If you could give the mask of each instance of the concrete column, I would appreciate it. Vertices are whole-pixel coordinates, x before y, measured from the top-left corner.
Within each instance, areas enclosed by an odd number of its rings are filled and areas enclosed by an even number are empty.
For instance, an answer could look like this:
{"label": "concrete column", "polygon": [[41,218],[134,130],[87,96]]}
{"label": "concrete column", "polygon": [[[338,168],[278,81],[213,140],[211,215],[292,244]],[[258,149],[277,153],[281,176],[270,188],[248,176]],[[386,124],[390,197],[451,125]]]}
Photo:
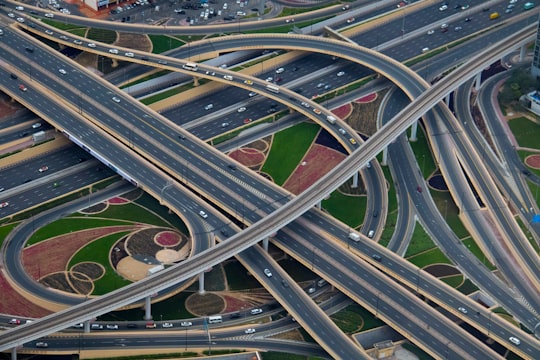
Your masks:
{"label": "concrete column", "polygon": [[263,238],[263,249],[266,251],[264,252],[268,252],[268,249],[269,239],[267,236],[264,240]]}
{"label": "concrete column", "polygon": [[145,314],[144,319],[147,320],[152,320],[151,307],[151,296],[147,296],[145,299]]}
{"label": "concrete column", "polygon": [[359,174],[357,171],[353,176],[353,181],[352,188],[357,188],[358,186],[358,178]]}
{"label": "concrete column", "polygon": [[199,82],[199,78],[195,76],[193,77],[194,79],[193,86],[195,86],[195,87],[200,85]]}
{"label": "concrete column", "polygon": [[13,360],[17,360],[17,356],[16,347],[15,347],[11,349],[11,359]]}
{"label": "concrete column", "polygon": [[322,208],[322,200],[319,200],[316,205],[317,208],[320,209]]}
{"label": "concrete column", "polygon": [[388,147],[386,147],[383,149],[383,153],[381,165],[383,166],[387,166],[388,156]]}
{"label": "concrete column", "polygon": [[84,322],[84,333],[89,333],[90,331],[90,321],[88,320]]}
{"label": "concrete column", "polygon": [[475,81],[475,90],[479,90],[481,86],[481,70],[480,72],[476,74]]}
{"label": "concrete column", "polygon": [[451,97],[451,93],[447,94],[447,95],[444,100],[447,105],[450,105]]}
{"label": "concrete column", "polygon": [[520,49],[519,58],[519,62],[523,62],[525,58],[527,51],[527,47],[525,46],[521,46]]}
{"label": "concrete column", "polygon": [[201,272],[199,275],[199,294],[201,294],[201,295],[205,293],[204,284],[204,272]]}
{"label": "concrete column", "polygon": [[412,141],[417,141],[417,134],[418,124],[418,120],[417,120],[412,124],[411,129],[411,136],[409,140]]}

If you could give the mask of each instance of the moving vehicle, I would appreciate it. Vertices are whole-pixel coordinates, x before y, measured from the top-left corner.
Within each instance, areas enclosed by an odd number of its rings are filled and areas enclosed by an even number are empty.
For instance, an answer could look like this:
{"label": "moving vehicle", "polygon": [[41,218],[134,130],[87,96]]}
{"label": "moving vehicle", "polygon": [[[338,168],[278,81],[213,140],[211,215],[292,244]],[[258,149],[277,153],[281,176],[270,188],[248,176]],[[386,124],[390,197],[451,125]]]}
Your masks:
{"label": "moving vehicle", "polygon": [[153,322],[147,322],[145,326],[145,328],[150,329],[156,328],[156,324]]}
{"label": "moving vehicle", "polygon": [[48,348],[48,343],[44,342],[40,342],[42,341],[38,342],[34,345],[38,348]]}
{"label": "moving vehicle", "polygon": [[494,12],[490,14],[489,17],[490,20],[496,19],[500,16],[498,12]]}
{"label": "moving vehicle", "polygon": [[370,230],[368,233],[368,238],[373,238],[374,234],[374,230]]}
{"label": "moving vehicle", "polygon": [[270,270],[266,268],[265,270],[264,268],[264,274],[269,278],[273,277],[272,276],[272,274]]}
{"label": "moving vehicle", "polygon": [[259,314],[263,312],[263,310],[259,308],[254,308],[256,309],[252,309],[250,312],[250,314],[254,315]]}
{"label": "moving vehicle", "polygon": [[253,328],[249,328],[245,330],[245,334],[252,334],[256,332],[257,331]]}
{"label": "moving vehicle", "polygon": [[531,2],[528,2],[523,5],[523,10],[529,10],[535,7],[535,4]]}
{"label": "moving vehicle", "polygon": [[95,48],[96,46],[96,44],[94,43],[88,43],[87,46],[91,48]]}
{"label": "moving vehicle", "polygon": [[321,287],[327,284],[327,281],[325,279],[321,279],[317,281],[318,288],[319,287]]}
{"label": "moving vehicle", "polygon": [[208,323],[212,324],[215,323],[221,323],[223,320],[221,315],[217,315],[215,316],[209,316],[208,319]]}
{"label": "moving vehicle", "polygon": [[33,129],[36,129],[41,127],[41,123],[37,122],[39,123],[34,123],[32,126]]}
{"label": "moving vehicle", "polygon": [[134,53],[132,52],[127,52],[126,51],[125,56],[130,57],[134,57]]}
{"label": "moving vehicle", "polygon": [[112,100],[117,103],[120,103],[121,99],[120,101],[120,98],[116,97],[113,97]]}
{"label": "moving vehicle", "polygon": [[19,87],[20,90],[24,92],[26,92],[28,90],[26,86],[24,84],[20,84]]}
{"label": "moving vehicle", "polygon": [[233,79],[234,78],[230,75],[225,75],[222,77],[226,80],[232,81]]}
{"label": "moving vehicle", "polygon": [[329,123],[334,124],[335,124],[337,120],[336,117],[329,115],[328,115],[326,119]]}
{"label": "moving vehicle", "polygon": [[47,171],[49,169],[48,166],[43,166],[41,167],[40,167],[38,171],[41,173]]}
{"label": "moving vehicle", "polygon": [[111,330],[118,330],[119,326],[116,324],[107,324],[106,327],[106,329]]}
{"label": "moving vehicle", "polygon": [[274,93],[279,93],[279,87],[271,84],[269,84],[266,86],[266,90],[267,90]]}
{"label": "moving vehicle", "polygon": [[281,68],[276,69],[275,73],[278,74],[280,74],[284,72],[285,70],[285,69],[281,67]]}
{"label": "moving vehicle", "polygon": [[246,107],[241,107],[237,109],[237,112],[241,113],[242,112],[246,111]]}
{"label": "moving vehicle", "polygon": [[200,216],[205,219],[209,216],[205,213],[205,212],[201,210],[200,212],[199,210],[199,216]]}
{"label": "moving vehicle", "polygon": [[341,71],[337,73],[337,76],[340,77],[345,75],[345,72],[343,71]]}
{"label": "moving vehicle", "polygon": [[511,336],[510,338],[509,336],[509,341],[518,346],[520,345],[520,340],[518,338]]}
{"label": "moving vehicle", "polygon": [[213,104],[209,104],[204,107],[205,110],[209,110],[213,108]]}
{"label": "moving vehicle", "polygon": [[162,324],[162,328],[171,328],[175,326],[173,324],[169,322],[166,322]]}
{"label": "moving vehicle", "polygon": [[192,326],[192,322],[188,321],[184,321],[180,323],[180,326],[184,327],[188,327]]}
{"label": "moving vehicle", "polygon": [[198,64],[189,62],[183,65],[182,64],[182,68],[187,70],[194,71],[198,71]]}
{"label": "moving vehicle", "polygon": [[458,307],[458,311],[459,311],[464,314],[467,314],[468,312],[466,308],[462,307]]}
{"label": "moving vehicle", "polygon": [[357,234],[353,232],[351,232],[350,234],[349,232],[348,238],[354,241],[355,242],[359,242],[360,240],[360,236]]}
{"label": "moving vehicle", "polygon": [[118,54],[118,50],[116,49],[109,49],[109,53],[114,54]]}
{"label": "moving vehicle", "polygon": [[67,72],[65,69],[61,68],[57,71],[60,71],[58,72],[64,75],[68,73]]}
{"label": "moving vehicle", "polygon": [[314,107],[313,112],[319,115],[320,113],[321,115],[321,110],[320,110],[316,108],[315,109]]}
{"label": "moving vehicle", "polygon": [[[21,321],[18,319],[14,319],[16,318],[12,319],[8,322],[8,323],[12,325],[20,325]],[[2,206],[1,205],[3,204],[5,203],[0,204],[0,206],[0,207],[4,207]]]}

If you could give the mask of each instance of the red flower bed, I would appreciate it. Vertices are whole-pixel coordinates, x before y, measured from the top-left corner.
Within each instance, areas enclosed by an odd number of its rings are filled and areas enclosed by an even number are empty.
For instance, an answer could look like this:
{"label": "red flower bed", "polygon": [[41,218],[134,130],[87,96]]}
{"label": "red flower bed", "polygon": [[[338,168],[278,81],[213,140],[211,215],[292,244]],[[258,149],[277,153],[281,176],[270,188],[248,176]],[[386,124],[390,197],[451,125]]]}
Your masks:
{"label": "red flower bed", "polygon": [[356,100],[354,100],[358,103],[366,103],[374,101],[377,97],[377,94],[375,93],[373,93]]}

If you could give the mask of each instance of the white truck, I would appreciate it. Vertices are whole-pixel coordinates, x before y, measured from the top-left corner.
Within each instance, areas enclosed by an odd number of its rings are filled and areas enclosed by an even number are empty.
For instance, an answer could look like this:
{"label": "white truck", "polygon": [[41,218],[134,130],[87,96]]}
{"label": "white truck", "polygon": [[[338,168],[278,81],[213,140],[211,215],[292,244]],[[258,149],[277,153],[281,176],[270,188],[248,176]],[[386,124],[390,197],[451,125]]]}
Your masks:
{"label": "white truck", "polygon": [[348,238],[354,241],[355,242],[359,242],[360,240],[360,236],[357,234],[353,232],[351,232],[350,234],[349,232]]}
{"label": "white truck", "polygon": [[328,115],[326,119],[329,123],[334,124],[335,124],[337,120],[336,117],[329,115]]}

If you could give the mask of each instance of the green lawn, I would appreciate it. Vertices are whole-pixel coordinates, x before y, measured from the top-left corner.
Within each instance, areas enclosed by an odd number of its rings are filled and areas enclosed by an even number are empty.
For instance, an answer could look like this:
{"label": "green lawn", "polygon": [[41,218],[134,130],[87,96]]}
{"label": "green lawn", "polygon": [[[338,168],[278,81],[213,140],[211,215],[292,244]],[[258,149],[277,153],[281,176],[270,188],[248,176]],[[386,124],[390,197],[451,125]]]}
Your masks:
{"label": "green lawn", "polygon": [[[517,151],[518,155],[524,164],[525,164],[524,161],[526,157],[532,155],[539,154],[538,152],[534,152],[522,150],[519,150]],[[534,169],[530,167],[528,167],[529,170],[539,176],[540,176],[540,169]],[[536,196],[537,201],[538,200],[538,196]]]}
{"label": "green lawn", "polygon": [[410,242],[406,252],[405,257],[409,257],[420,253],[425,251],[436,247],[436,246],[428,234],[424,230],[422,226],[418,223],[416,223],[415,228],[413,232],[411,242]]}
{"label": "green lawn", "polygon": [[334,217],[353,228],[357,228],[361,225],[365,215],[365,211],[367,203],[367,197],[363,196],[348,196],[338,191],[334,191],[328,200],[323,200],[322,207],[330,213]]}
{"label": "green lawn", "polygon": [[15,223],[11,223],[1,226],[0,227],[0,247],[1,247],[4,241],[9,234],[15,227],[19,225],[19,222],[13,222]]}
{"label": "green lawn", "polygon": [[423,126],[418,126],[417,137],[417,141],[410,141],[409,143],[415,155],[418,165],[422,172],[424,179],[427,179],[430,175],[434,173],[437,168],[431,152],[431,150],[425,135]]}
{"label": "green lawn", "polygon": [[233,260],[227,262],[224,266],[225,271],[230,291],[231,290],[242,290],[256,288],[260,288],[261,286],[259,282],[255,278],[249,274],[247,269],[237,261]]}
{"label": "green lawn", "polygon": [[540,143],[538,140],[540,137],[540,125],[524,117],[520,117],[508,121],[510,128],[516,139],[520,147],[526,147],[536,149],[540,149]]}
{"label": "green lawn", "polygon": [[341,330],[348,334],[355,333],[359,331],[363,331],[382,326],[385,324],[378,319],[371,313],[358,304],[352,304],[340,311],[330,316],[332,319]]}
{"label": "green lawn", "polygon": [[478,287],[468,279],[465,279],[465,280],[462,285],[456,289],[465,295],[468,295],[476,291],[478,291]]}
{"label": "green lawn", "polygon": [[440,263],[453,264],[438,248],[433,248],[433,249],[411,257],[407,258],[407,260],[421,268],[425,267],[425,266],[433,264]]}
{"label": "green lawn", "polygon": [[156,35],[148,34],[153,46],[152,51],[154,53],[159,54],[167,51],[181,46],[186,43],[175,37],[163,35]]}
{"label": "green lawn", "polygon": [[430,193],[439,211],[444,218],[451,229],[456,234],[458,238],[462,239],[470,236],[470,235],[459,217],[458,208],[453,201],[453,199],[448,191],[442,191],[430,190]]}
{"label": "green lawn", "polygon": [[313,142],[320,129],[320,126],[312,123],[301,123],[293,127],[284,130],[274,135],[271,149],[263,166],[261,171],[270,175],[276,184],[281,185],[284,183],[303,158]]}
{"label": "green lawn", "polygon": [[463,275],[455,275],[453,276],[447,276],[449,277],[440,278],[440,280],[453,287],[453,288],[457,288],[461,286],[463,284],[464,280],[464,279]]}
{"label": "green lawn", "polygon": [[480,248],[472,238],[466,238],[468,239],[463,240],[463,245],[467,247],[479,260],[491,270],[495,270],[496,268],[486,257]]}

